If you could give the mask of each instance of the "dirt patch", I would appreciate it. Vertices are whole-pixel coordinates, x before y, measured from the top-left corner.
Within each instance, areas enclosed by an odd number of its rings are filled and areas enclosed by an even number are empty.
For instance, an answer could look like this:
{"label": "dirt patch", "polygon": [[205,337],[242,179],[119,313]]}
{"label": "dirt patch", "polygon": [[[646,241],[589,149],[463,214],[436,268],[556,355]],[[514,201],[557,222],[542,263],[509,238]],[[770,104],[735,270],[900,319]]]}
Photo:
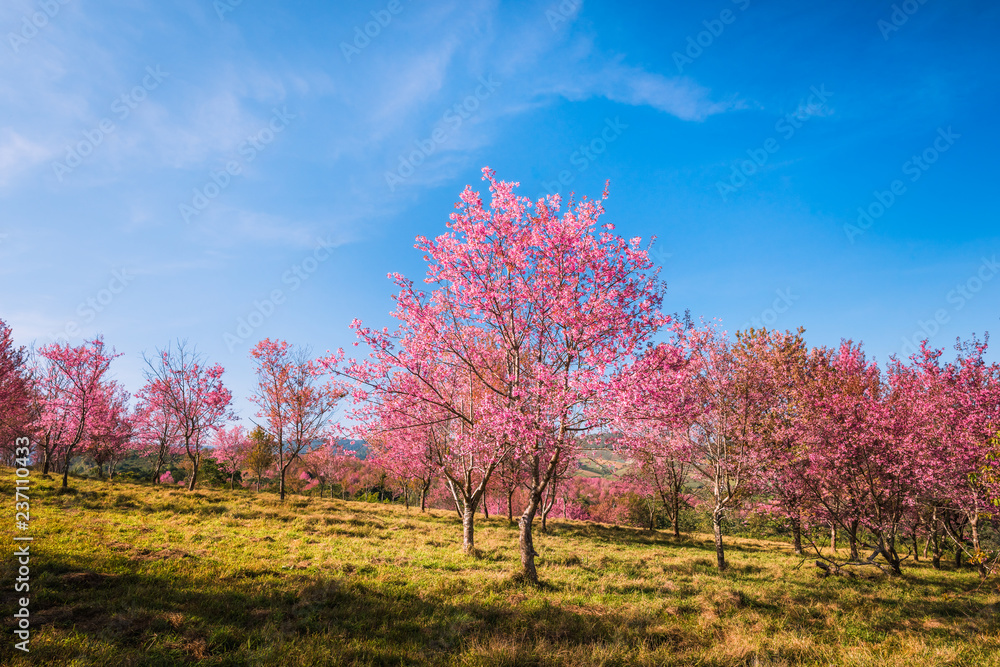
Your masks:
{"label": "dirt patch", "polygon": [[159,550],[144,548],[140,548],[131,553],[132,560],[145,561],[153,561],[177,559],[191,558],[195,558],[196,555],[182,550],[170,548],[164,548]]}
{"label": "dirt patch", "polygon": [[62,587],[77,589],[96,588],[114,581],[118,575],[112,575],[89,572],[73,572],[59,576],[58,578]]}

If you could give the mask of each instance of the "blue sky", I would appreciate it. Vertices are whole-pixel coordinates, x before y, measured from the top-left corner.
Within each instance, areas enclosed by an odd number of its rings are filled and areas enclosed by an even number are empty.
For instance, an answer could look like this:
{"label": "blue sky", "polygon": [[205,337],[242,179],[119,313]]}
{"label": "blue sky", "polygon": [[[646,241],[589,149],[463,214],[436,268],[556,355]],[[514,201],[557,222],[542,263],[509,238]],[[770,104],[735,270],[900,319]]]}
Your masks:
{"label": "blue sky", "polygon": [[133,390],[141,384],[142,354],[181,337],[224,366],[244,418],[253,412],[245,399],[253,379],[247,350],[261,337],[279,337],[321,352],[350,344],[350,319],[389,325],[391,270],[419,279],[424,269],[412,239],[440,233],[463,186],[481,187],[480,170],[486,164],[533,197],[551,190],[596,196],[610,179],[607,219],[625,236],[657,237],[654,254],[669,285],[667,309],[721,320],[731,331],[755,321],[784,329],[804,325],[809,343],[830,345],[850,336],[883,361],[926,332],[937,346],[997,327],[1000,280],[997,196],[1000,6],[983,1],[801,3],[757,0],[637,3],[585,2],[314,2],[7,0],[0,9],[0,312],[23,345],[102,334],[122,353],[116,375]]}

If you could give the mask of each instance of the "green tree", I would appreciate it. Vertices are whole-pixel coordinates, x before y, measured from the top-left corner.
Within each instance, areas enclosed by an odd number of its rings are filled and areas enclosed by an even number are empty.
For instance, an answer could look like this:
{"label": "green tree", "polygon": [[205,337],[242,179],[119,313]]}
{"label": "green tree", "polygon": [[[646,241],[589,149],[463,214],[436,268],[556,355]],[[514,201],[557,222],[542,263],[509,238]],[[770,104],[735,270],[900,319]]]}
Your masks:
{"label": "green tree", "polygon": [[251,449],[246,463],[256,478],[257,491],[260,491],[261,480],[264,474],[274,465],[276,444],[272,436],[261,427],[257,426],[250,433]]}

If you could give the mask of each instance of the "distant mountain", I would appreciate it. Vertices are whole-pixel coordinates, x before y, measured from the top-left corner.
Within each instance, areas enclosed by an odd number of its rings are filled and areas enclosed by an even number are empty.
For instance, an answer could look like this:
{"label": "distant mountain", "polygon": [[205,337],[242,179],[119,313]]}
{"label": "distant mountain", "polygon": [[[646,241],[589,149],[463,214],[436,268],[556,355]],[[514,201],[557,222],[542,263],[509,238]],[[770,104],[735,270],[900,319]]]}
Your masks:
{"label": "distant mountain", "polygon": [[369,450],[365,441],[345,438],[339,438],[334,441],[346,451],[355,451],[358,458],[364,460],[367,456]]}

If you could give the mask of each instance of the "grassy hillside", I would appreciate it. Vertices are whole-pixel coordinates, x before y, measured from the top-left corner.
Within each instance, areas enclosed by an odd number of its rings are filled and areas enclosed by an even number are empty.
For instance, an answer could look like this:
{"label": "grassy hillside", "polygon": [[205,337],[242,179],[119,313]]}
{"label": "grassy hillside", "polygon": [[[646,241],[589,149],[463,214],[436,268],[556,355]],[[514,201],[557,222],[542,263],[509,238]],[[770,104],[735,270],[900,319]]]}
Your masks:
{"label": "grassy hillside", "polygon": [[[872,571],[854,579],[819,579],[810,562],[801,567],[786,544],[731,539],[731,572],[716,574],[708,535],[675,541],[665,534],[557,520],[551,533],[536,538],[543,589],[524,587],[510,577],[517,568],[516,531],[504,518],[477,521],[478,559],[459,554],[460,528],[454,512],[421,513],[393,506],[292,498],[281,507],[273,496],[223,491],[196,492],[73,479],[76,494],[56,495],[57,482],[33,479],[32,647],[31,656],[15,655],[8,612],[0,664],[101,665],[625,665],[1000,665],[1000,592],[995,581],[981,587],[975,572],[935,571],[923,564],[909,565],[905,578],[892,580]],[[2,564],[8,610],[14,566],[8,549]],[[12,472],[1,469],[3,494],[13,514]],[[2,522],[4,544],[11,544],[11,519]]]}

